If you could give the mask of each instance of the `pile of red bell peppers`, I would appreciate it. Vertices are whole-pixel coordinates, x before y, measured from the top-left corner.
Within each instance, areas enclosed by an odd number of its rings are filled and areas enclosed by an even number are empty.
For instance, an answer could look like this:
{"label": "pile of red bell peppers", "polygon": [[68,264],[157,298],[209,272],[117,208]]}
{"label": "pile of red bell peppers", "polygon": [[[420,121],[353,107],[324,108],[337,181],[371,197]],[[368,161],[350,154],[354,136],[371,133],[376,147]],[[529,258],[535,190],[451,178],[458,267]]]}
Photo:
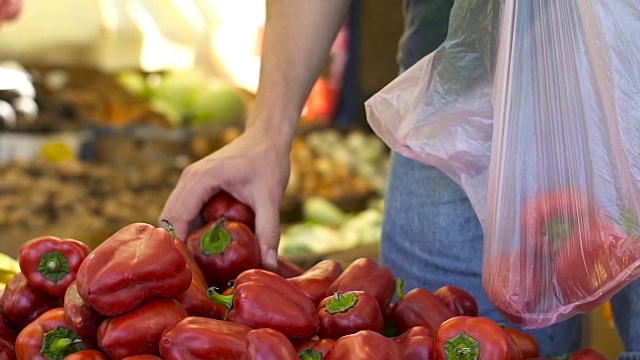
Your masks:
{"label": "pile of red bell peppers", "polygon": [[[345,266],[335,260],[323,260],[304,271],[281,257],[279,272],[271,272],[260,268],[258,244],[253,232],[253,211],[225,193],[221,193],[209,201],[202,211],[206,224],[183,241],[174,237],[170,224],[163,228],[136,222],[119,230],[93,250],[79,241],[48,236],[31,240],[23,245],[19,254],[21,272],[12,279],[0,297],[0,360],[58,360],[155,359],[176,360],[199,359],[293,360],[304,359],[348,360],[535,359],[540,355],[535,339],[519,330],[502,326],[479,315],[475,298],[463,289],[449,284],[432,292],[419,287],[403,293],[402,284],[389,269],[369,258],[360,258]],[[589,348],[563,357],[569,359],[605,359]]]}

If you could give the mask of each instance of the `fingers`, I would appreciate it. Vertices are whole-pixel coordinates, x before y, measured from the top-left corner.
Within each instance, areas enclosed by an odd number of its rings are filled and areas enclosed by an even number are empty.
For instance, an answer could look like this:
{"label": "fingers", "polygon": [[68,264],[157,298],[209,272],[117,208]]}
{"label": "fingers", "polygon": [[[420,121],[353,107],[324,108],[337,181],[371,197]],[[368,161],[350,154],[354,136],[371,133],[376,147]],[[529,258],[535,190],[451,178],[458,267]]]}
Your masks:
{"label": "fingers", "polygon": [[203,183],[204,179],[189,168],[186,168],[179,181],[167,200],[158,220],[160,223],[164,220],[170,221],[178,238],[185,241],[190,231],[190,226],[199,216],[201,210],[204,203],[220,189],[215,183]]}
{"label": "fingers", "polygon": [[255,205],[256,223],[256,236],[260,244],[262,265],[269,270],[275,271],[278,269],[277,258],[277,250],[280,238],[279,202],[274,200],[271,196],[266,194],[258,199]]}

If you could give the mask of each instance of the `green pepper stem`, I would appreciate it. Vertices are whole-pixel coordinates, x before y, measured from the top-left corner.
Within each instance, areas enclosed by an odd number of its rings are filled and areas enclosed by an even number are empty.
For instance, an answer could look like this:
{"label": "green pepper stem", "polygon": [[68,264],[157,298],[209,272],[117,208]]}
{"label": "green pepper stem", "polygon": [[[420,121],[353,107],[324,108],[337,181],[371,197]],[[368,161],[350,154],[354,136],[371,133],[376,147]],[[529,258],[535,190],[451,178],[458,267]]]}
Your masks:
{"label": "green pepper stem", "polygon": [[40,261],[38,268],[38,272],[53,283],[57,283],[59,281],[64,277],[71,272],[67,258],[60,252],[60,251],[56,250],[42,255]]}
{"label": "green pepper stem", "polygon": [[299,360],[322,360],[322,353],[314,349],[306,349],[299,352],[298,351],[298,356]]}
{"label": "green pepper stem", "polygon": [[210,287],[207,291],[207,296],[215,302],[225,307],[226,309],[224,317],[225,321],[229,312],[233,307],[233,303],[235,295],[235,288],[232,294],[228,295],[223,295],[216,292],[217,287]]}
{"label": "green pepper stem", "polygon": [[473,338],[469,336],[463,332],[448,340],[444,346],[446,357],[448,359],[471,360],[475,360],[479,359],[479,342]]}
{"label": "green pepper stem", "polygon": [[225,228],[226,219],[223,217],[218,220],[211,228],[202,234],[201,239],[201,250],[205,255],[222,254],[226,249],[232,240],[230,233]]}
{"label": "green pepper stem", "polygon": [[172,224],[168,220],[164,219],[162,219],[161,222],[165,224],[165,231],[166,229],[174,240],[176,239],[176,233],[174,228]]}
{"label": "green pepper stem", "polygon": [[403,284],[404,286],[404,280],[401,278],[397,278],[395,284],[395,289],[396,295],[398,299],[402,298],[404,295]]}
{"label": "green pepper stem", "polygon": [[354,307],[358,301],[358,298],[355,292],[342,293],[338,291],[334,295],[329,301],[327,301],[324,307],[329,314],[333,314],[341,312],[346,312],[350,309]]}
{"label": "green pepper stem", "polygon": [[43,342],[40,353],[48,360],[61,360],[69,355],[82,350],[82,341],[72,330],[59,327],[44,334],[43,338]]}

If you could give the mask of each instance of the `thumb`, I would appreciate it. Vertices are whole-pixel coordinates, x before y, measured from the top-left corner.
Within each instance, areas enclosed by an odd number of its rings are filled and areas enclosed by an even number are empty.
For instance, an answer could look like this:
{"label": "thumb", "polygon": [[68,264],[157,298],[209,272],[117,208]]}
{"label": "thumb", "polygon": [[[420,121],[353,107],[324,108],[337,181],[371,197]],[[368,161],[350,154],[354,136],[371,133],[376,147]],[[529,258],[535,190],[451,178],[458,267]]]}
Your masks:
{"label": "thumb", "polygon": [[263,266],[268,270],[275,271],[278,269],[277,258],[277,250],[280,239],[280,232],[279,207],[276,201],[268,199],[262,199],[255,204],[256,228],[256,236],[260,244],[261,260]]}

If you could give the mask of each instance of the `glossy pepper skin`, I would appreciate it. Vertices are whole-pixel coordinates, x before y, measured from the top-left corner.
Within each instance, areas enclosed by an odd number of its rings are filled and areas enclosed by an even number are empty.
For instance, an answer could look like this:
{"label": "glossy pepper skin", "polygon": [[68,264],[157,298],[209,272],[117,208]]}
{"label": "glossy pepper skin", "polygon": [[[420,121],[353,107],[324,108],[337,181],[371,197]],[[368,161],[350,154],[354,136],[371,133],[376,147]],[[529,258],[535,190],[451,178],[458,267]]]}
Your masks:
{"label": "glossy pepper skin", "polygon": [[371,295],[362,291],[352,291],[345,293],[337,293],[322,300],[318,307],[318,316],[320,323],[319,336],[336,340],[345,335],[352,334],[362,330],[369,330],[382,333],[384,324],[382,313],[376,299]]}
{"label": "glossy pepper skin", "polygon": [[5,343],[0,342],[0,360],[16,360],[16,355],[14,350],[12,346],[10,346]]}
{"label": "glossy pepper skin", "polygon": [[242,223],[223,218],[208,224],[188,236],[186,243],[189,250],[203,273],[208,285],[220,288],[226,288],[231,280],[238,276],[242,271],[260,267],[260,251],[259,244],[255,236],[247,226]]}
{"label": "glossy pepper skin", "polygon": [[77,290],[81,297],[101,314],[108,316],[115,316],[133,309],[147,299],[157,296],[174,297],[182,294],[191,286],[192,275],[186,263],[185,257],[176,244],[170,232],[166,229],[143,223],[135,223],[124,227],[107,239],[89,254],[80,267],[76,278]]}
{"label": "glossy pepper skin", "polygon": [[210,295],[215,301],[225,305],[229,310],[226,316],[226,320],[244,324],[254,329],[266,327],[279,331],[292,340],[300,340],[309,338],[317,332],[319,325],[316,309],[311,300],[299,289],[277,274],[261,269],[251,269],[240,274],[236,279],[232,295],[222,296],[211,290]]}
{"label": "glossy pepper skin", "polygon": [[100,326],[98,330],[98,342],[100,347],[114,360],[122,359],[129,356],[148,354],[159,355],[159,344],[161,336],[164,330],[188,316],[183,307],[175,299],[163,298],[155,298],[145,302],[135,309],[119,316],[107,318]]}
{"label": "glossy pepper skin", "polygon": [[589,348],[583,348],[562,356],[549,358],[556,360],[605,360],[607,359],[604,355],[597,351],[593,349]]}
{"label": "glossy pepper skin", "polygon": [[21,271],[25,276],[30,285],[56,297],[63,297],[67,288],[75,279],[78,269],[91,250],[86,244],[74,239],[62,239],[52,236],[43,236],[28,241],[20,247],[18,259]]}
{"label": "glossy pepper skin", "polygon": [[429,360],[432,358],[433,344],[434,341],[432,332],[427,327],[417,326],[409,329],[400,335],[393,338],[393,339],[401,348],[403,352],[403,360]]}
{"label": "glossy pepper skin", "polygon": [[0,311],[0,343],[6,344],[13,349],[15,342],[17,334],[11,329],[7,323],[3,313]]}
{"label": "glossy pepper skin", "polygon": [[424,288],[416,288],[404,294],[402,290],[402,281],[400,278],[397,283],[397,292],[398,300],[393,306],[391,316],[398,329],[403,332],[415,326],[423,326],[428,328],[434,333],[443,322],[448,319],[454,317],[454,315],[449,308],[442,303],[433,293]]}
{"label": "glossy pepper skin", "polygon": [[99,313],[81,298],[77,291],[76,283],[74,281],[67,289],[64,299],[64,304],[63,306],[66,320],[77,335],[90,345],[97,345],[97,335],[98,327],[105,318],[105,316]]}
{"label": "glossy pepper skin", "polygon": [[488,318],[480,317],[457,316],[447,320],[440,325],[434,337],[433,360],[482,360],[486,359],[523,360],[522,354],[509,335],[505,333],[501,326]]}
{"label": "glossy pepper skin", "polygon": [[61,302],[59,298],[54,297],[30,285],[22,273],[18,273],[10,280],[0,298],[0,310],[4,315],[11,329],[18,332],[42,314],[51,309],[61,306]]}
{"label": "glossy pepper skin", "polygon": [[332,339],[324,338],[318,338],[316,335],[312,338],[304,341],[295,345],[300,360],[307,360],[324,359],[335,344],[336,340]]}
{"label": "glossy pepper skin", "polygon": [[121,360],[164,360],[159,357],[158,357],[154,355],[146,354],[144,355],[138,355],[127,357]]}
{"label": "glossy pepper skin", "polygon": [[16,337],[16,334],[8,326],[5,321],[4,315],[0,312],[0,360],[15,360],[16,358],[14,349]]}
{"label": "glossy pepper skin", "polygon": [[161,357],[166,360],[187,360],[191,359],[210,360],[247,360],[246,339],[247,333],[252,329],[245,325],[233,322],[199,317],[186,317],[165,330],[161,338],[159,348]]}
{"label": "glossy pepper skin", "polygon": [[72,354],[64,358],[64,360],[109,360],[107,356],[103,353],[97,350],[87,349],[89,350],[82,350],[78,352]]}
{"label": "glossy pepper skin", "polygon": [[224,191],[220,191],[207,201],[202,208],[202,215],[206,223],[215,222],[221,218],[225,218],[232,221],[244,223],[252,232],[255,230],[255,215],[252,209],[248,206],[240,202],[230,194]]}
{"label": "glossy pepper skin", "polygon": [[326,297],[327,289],[329,288],[342,272],[343,269],[341,263],[332,259],[325,259],[317,263],[301,274],[295,277],[290,278],[287,280],[303,291],[313,302],[316,306]]}
{"label": "glossy pepper skin", "polygon": [[539,351],[539,346],[536,339],[531,335],[523,332],[517,329],[511,327],[507,327],[503,326],[504,331],[509,335],[522,354],[524,359],[528,359],[535,358],[540,356]]}
{"label": "glossy pepper skin", "polygon": [[398,344],[393,340],[373,331],[364,330],[353,334],[344,336],[337,340],[335,344],[324,360],[380,360],[403,359],[403,355],[402,350]]}
{"label": "glossy pepper skin", "polygon": [[455,316],[469,316],[473,317],[478,316],[478,306],[474,296],[462,288],[452,285],[444,285],[432,293],[446,306],[450,309]]}
{"label": "glossy pepper skin", "polygon": [[381,309],[386,309],[389,305],[393,296],[395,288],[395,281],[393,273],[386,267],[369,258],[359,258],[349,264],[333,283],[329,287],[325,293],[325,297],[329,296],[338,291],[343,292],[353,291],[357,290],[366,292],[372,295],[377,299]]}
{"label": "glossy pepper skin", "polygon": [[276,272],[279,275],[287,279],[301,275],[305,270],[299,266],[282,255],[277,255],[277,262],[278,268]]}
{"label": "glossy pepper skin", "polygon": [[287,337],[276,330],[268,328],[262,328],[249,331],[246,341],[248,360],[299,360],[298,354],[293,345]]}
{"label": "glossy pepper skin", "polygon": [[24,328],[17,336],[15,347],[16,356],[18,360],[62,360],[67,356],[79,351],[84,350],[86,347],[82,340],[72,331],[64,316],[64,308],[55,308],[44,313]]}
{"label": "glossy pepper skin", "polygon": [[207,292],[208,288],[205,278],[190,252],[182,241],[176,239],[176,244],[187,260],[187,266],[190,270],[192,274],[192,279],[190,287],[182,294],[174,298],[178,301],[180,302],[190,316],[214,317],[216,313],[215,304],[208,296]]}

